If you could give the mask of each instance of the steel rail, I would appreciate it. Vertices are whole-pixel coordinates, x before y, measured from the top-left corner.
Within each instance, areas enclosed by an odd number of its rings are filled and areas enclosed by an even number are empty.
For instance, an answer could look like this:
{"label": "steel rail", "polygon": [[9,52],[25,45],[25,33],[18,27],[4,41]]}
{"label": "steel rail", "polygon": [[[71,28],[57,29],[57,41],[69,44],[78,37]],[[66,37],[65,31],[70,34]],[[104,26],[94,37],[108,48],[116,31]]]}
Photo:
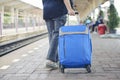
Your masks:
{"label": "steel rail", "polygon": [[46,37],[47,37],[47,32],[43,33],[40,33],[42,34],[32,36],[25,38],[17,40],[12,41],[2,44],[0,44],[0,57],[13,51],[27,45],[34,42]]}

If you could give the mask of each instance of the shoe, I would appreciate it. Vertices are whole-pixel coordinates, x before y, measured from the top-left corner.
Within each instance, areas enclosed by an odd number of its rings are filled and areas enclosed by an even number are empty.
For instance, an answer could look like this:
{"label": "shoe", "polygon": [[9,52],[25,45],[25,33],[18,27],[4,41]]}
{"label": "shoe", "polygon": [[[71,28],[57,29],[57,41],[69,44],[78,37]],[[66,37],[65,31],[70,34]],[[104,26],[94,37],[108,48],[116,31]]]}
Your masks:
{"label": "shoe", "polygon": [[93,34],[97,34],[98,33],[94,31]]}
{"label": "shoe", "polygon": [[46,62],[46,68],[51,68],[53,70],[58,69],[58,67],[57,63],[51,61],[47,61],[49,62]]}

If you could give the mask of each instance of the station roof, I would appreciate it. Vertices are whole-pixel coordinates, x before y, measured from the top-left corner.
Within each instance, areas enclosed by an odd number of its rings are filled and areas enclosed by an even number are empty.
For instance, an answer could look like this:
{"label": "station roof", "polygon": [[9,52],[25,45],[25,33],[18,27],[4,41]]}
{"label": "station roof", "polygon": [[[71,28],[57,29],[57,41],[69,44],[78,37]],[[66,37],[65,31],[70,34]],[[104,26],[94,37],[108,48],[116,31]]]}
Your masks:
{"label": "station roof", "polygon": [[86,18],[89,14],[90,13],[96,8],[99,7],[99,6],[109,0],[74,0],[74,5],[75,5],[77,10],[79,13],[81,18]]}
{"label": "station roof", "polygon": [[[86,18],[89,14],[91,12],[97,7],[103,3],[109,0],[73,0],[75,5],[76,5],[76,8],[79,13],[81,18]],[[42,9],[41,9],[37,7],[26,3],[21,1],[22,0],[0,0],[0,7],[1,5],[15,8],[27,11],[28,12],[38,13],[42,13]]]}
{"label": "station roof", "polygon": [[5,6],[9,8],[14,8],[26,11],[26,12],[37,13],[41,13],[42,9],[38,7],[32,5],[21,1],[22,0],[0,0],[0,6]]}

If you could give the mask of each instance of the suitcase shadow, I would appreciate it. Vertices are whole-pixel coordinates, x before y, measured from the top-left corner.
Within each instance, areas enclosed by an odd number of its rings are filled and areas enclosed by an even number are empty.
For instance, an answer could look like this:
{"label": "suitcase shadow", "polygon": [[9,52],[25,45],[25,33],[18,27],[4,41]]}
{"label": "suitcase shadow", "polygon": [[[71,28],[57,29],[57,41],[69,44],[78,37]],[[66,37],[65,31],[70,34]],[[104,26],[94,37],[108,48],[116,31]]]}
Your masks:
{"label": "suitcase shadow", "polygon": [[84,68],[76,68],[70,69],[72,68],[68,69],[70,68],[66,69],[65,69],[63,74],[92,74],[95,73],[95,70],[92,68],[90,73],[88,73],[86,69]]}
{"label": "suitcase shadow", "polygon": [[95,72],[93,71],[92,71],[89,73],[88,73],[86,69],[65,69],[65,70],[64,74],[90,74]]}

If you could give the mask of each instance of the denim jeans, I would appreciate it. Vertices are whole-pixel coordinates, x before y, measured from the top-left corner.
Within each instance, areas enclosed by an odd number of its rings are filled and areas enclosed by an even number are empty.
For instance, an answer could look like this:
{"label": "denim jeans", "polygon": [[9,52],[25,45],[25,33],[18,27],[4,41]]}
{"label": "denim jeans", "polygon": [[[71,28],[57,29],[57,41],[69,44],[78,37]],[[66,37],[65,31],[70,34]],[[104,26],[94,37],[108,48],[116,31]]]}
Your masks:
{"label": "denim jeans", "polygon": [[47,56],[47,60],[52,60],[50,61],[57,62],[58,60],[58,49],[57,51],[58,46],[58,42],[59,30],[60,27],[65,25],[66,21],[66,15],[63,15],[63,16],[48,20],[45,20],[47,26],[49,41],[49,46],[50,44]]}

